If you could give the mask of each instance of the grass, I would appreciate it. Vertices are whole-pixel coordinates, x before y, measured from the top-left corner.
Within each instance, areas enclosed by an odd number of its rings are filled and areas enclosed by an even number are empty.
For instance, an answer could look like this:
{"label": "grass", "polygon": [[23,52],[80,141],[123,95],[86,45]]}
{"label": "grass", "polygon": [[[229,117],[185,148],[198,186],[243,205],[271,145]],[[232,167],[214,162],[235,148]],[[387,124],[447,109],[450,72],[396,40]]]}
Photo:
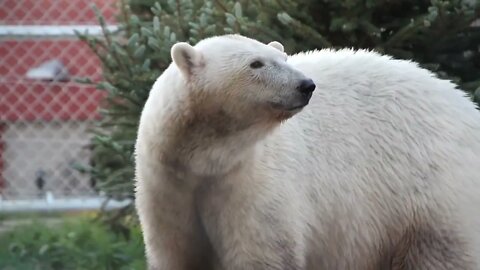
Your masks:
{"label": "grass", "polygon": [[[66,269],[70,270],[82,269],[141,270],[146,269],[143,248],[143,243],[140,228],[136,226],[129,227],[127,235],[114,233],[107,225],[94,221],[91,217],[79,216],[62,217],[61,222],[49,225],[34,217],[28,224],[21,225],[0,234],[0,270],[62,270]],[[0,222],[6,219],[6,217],[1,217]]]}

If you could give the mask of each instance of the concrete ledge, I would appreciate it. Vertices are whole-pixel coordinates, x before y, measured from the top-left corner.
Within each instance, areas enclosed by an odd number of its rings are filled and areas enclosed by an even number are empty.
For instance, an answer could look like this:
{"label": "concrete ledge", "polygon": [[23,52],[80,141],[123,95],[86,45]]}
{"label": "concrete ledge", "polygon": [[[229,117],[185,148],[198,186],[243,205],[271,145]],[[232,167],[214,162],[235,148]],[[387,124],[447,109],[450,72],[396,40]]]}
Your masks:
{"label": "concrete ledge", "polygon": [[[30,212],[55,211],[64,211],[87,210],[99,210],[106,201],[106,198],[98,197],[91,197],[87,198],[70,198],[40,199],[18,200],[0,200],[0,213]],[[117,209],[128,205],[132,200],[117,201],[115,200],[110,200],[105,205],[104,209],[107,210]]]}

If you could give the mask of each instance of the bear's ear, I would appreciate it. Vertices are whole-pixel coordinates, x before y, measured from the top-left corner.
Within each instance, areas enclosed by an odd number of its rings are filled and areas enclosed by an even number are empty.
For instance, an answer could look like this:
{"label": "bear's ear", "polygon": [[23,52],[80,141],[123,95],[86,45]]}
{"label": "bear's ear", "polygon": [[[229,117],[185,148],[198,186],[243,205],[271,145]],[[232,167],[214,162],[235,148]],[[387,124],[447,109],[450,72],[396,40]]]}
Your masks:
{"label": "bear's ear", "polygon": [[268,45],[273,47],[277,49],[282,52],[284,52],[284,46],[280,43],[276,41],[271,41],[273,42],[268,43]]}
{"label": "bear's ear", "polygon": [[171,56],[173,61],[176,65],[181,71],[185,75],[188,77],[192,74],[192,69],[195,67],[200,65],[202,60],[201,53],[194,48],[194,47],[189,44],[184,42],[180,42],[173,45],[171,49]]}

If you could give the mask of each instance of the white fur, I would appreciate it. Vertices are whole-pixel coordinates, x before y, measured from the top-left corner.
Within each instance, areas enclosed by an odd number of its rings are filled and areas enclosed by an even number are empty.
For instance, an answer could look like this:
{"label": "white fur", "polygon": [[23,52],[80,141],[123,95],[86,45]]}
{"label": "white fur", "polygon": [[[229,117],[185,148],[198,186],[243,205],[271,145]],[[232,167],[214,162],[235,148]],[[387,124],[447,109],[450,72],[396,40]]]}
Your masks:
{"label": "white fur", "polygon": [[178,67],[182,73],[188,77],[191,72],[192,72],[193,68],[198,67],[201,63],[202,59],[202,55],[199,51],[198,53],[190,44],[183,42],[172,45],[171,54],[172,60]]}
{"label": "white fur", "polygon": [[[289,57],[288,66],[276,71],[276,77],[268,80],[274,86],[256,89],[245,76],[245,66],[256,51],[267,58],[280,60],[281,56],[260,43],[237,36],[209,38],[194,47],[204,55],[205,67],[186,80],[179,75],[176,66],[169,67],[154,85],[141,117],[136,150],[137,207],[144,233],[148,260],[151,269],[207,269],[211,262],[218,269],[408,269],[389,260],[402,260],[416,269],[479,269],[480,245],[479,224],[480,182],[480,115],[470,100],[450,82],[441,80],[412,62],[396,60],[368,51],[326,50],[303,53]],[[306,76],[314,80],[316,89],[310,103],[300,112],[284,122],[264,121],[263,115],[250,104],[256,99],[263,102],[277,92],[284,99],[291,99],[289,83]],[[219,106],[239,117],[222,125],[248,124],[247,127],[213,140],[210,131],[189,130],[191,114],[201,115],[203,111],[195,109],[199,101],[219,100],[204,110],[207,117],[211,107]],[[236,49],[244,58],[221,58]],[[286,87],[285,93],[273,91],[281,86]]]}
{"label": "white fur", "polygon": [[277,49],[282,52],[284,52],[284,46],[280,43],[277,41],[273,41],[269,43],[268,44],[268,45],[273,47]]}

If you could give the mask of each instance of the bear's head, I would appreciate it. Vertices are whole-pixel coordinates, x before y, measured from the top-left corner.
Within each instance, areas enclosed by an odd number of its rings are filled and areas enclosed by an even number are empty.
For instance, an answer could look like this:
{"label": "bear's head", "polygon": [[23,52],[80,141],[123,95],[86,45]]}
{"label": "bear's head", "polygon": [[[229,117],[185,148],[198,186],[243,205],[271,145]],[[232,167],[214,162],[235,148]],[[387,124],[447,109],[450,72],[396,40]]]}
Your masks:
{"label": "bear's head", "polygon": [[171,50],[173,62],[156,83],[153,88],[153,97],[146,102],[153,106],[146,105],[145,118],[156,119],[143,127],[147,130],[153,130],[156,125],[151,124],[160,121],[161,137],[152,131],[155,144],[165,146],[161,152],[166,163],[175,164],[174,168],[181,166],[197,175],[208,175],[225,173],[239,163],[256,143],[267,135],[280,123],[298,112],[307,105],[315,88],[314,82],[287,63],[287,57],[281,44],[277,42],[266,44],[238,35],[227,35],[204,39],[194,46],[184,43],[176,43]]}
{"label": "bear's head", "polygon": [[187,82],[192,95],[199,104],[206,110],[218,109],[227,114],[233,115],[237,122],[254,122],[283,120],[300,111],[309,101],[315,88],[314,82],[287,63],[287,56],[282,45],[278,42],[272,42],[267,45],[255,40],[239,35],[227,35],[209,38],[201,41],[194,47],[186,43],[176,43],[171,50],[172,59]]}

